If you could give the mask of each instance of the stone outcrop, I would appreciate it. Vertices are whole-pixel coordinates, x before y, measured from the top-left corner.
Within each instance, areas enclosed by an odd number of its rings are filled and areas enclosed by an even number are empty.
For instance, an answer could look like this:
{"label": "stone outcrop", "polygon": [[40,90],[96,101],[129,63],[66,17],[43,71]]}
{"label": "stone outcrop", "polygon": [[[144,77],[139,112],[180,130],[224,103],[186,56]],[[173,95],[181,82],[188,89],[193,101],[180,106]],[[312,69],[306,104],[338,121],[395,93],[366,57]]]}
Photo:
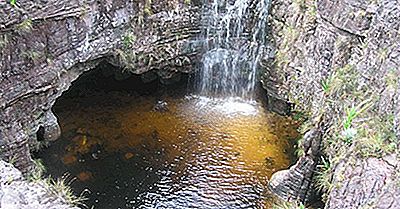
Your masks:
{"label": "stone outcrop", "polygon": [[315,185],[313,181],[312,182],[316,170],[320,160],[321,154],[321,145],[322,135],[321,135],[323,131],[320,126],[312,129],[305,134],[304,139],[304,143],[301,145],[303,150],[305,151],[305,154],[298,159],[295,165],[291,166],[289,170],[282,170],[274,173],[270,181],[269,187],[271,191],[280,197],[290,202],[300,200],[307,202],[315,201],[317,197],[315,191]]}
{"label": "stone outcrop", "polygon": [[7,1],[0,2],[0,152],[1,158],[15,161],[15,165],[25,173],[31,169],[31,161],[28,144],[40,140],[54,140],[59,134],[59,129],[56,118],[50,110],[55,101],[82,73],[96,67],[102,60],[125,68],[132,73],[141,74],[150,71],[163,78],[172,77],[180,72],[191,72],[196,59],[196,45],[189,41],[199,33],[199,13],[195,2],[187,3],[176,1],[75,1],[57,1],[53,0],[39,1],[18,0],[14,7]]}
{"label": "stone outcrop", "polygon": [[331,190],[327,203],[326,204],[326,208],[373,208],[379,209],[394,208],[400,208],[400,199],[398,198],[400,194],[400,183],[398,178],[399,162],[395,155],[389,155],[380,159],[374,158],[362,159],[358,159],[354,161],[348,161],[340,163],[335,169],[335,173],[332,180],[334,182],[342,182],[345,184]]}
{"label": "stone outcrop", "polygon": [[28,182],[23,176],[21,172],[10,164],[0,160],[0,208],[5,209],[30,209],[34,208],[47,209],[77,209],[79,208],[68,205],[65,200],[58,196],[52,193],[46,186],[43,182]]}
{"label": "stone outcrop", "polygon": [[[331,171],[326,183],[331,186],[324,188],[326,208],[399,208],[396,198],[400,191],[398,169],[399,156],[400,86],[399,78],[400,72],[400,36],[399,32],[400,6],[398,0],[385,0],[377,2],[368,2],[356,0],[338,0],[294,1],[278,0],[273,3],[270,21],[272,38],[276,47],[276,55],[273,62],[269,62],[263,81],[265,87],[271,100],[288,101],[293,105],[295,111],[304,113],[312,124],[315,118],[321,118],[326,127],[322,133],[323,156],[331,162]],[[269,185],[284,199],[306,201],[309,188],[304,188],[300,182],[312,181],[313,173],[317,174],[318,170],[306,168],[308,172],[304,172],[304,159],[308,156],[307,151],[290,170],[278,172]],[[348,114],[351,109],[361,110],[356,119],[349,121]]]}

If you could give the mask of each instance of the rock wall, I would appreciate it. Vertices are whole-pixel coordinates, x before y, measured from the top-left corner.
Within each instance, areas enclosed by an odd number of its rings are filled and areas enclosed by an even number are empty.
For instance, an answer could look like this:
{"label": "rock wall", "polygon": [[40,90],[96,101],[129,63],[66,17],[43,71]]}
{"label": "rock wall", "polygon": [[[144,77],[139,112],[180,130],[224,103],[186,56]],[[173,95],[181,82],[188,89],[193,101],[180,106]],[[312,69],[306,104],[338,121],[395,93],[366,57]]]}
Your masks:
{"label": "rock wall", "polygon": [[29,171],[32,166],[28,143],[36,141],[38,137],[44,140],[52,140],[57,138],[60,132],[56,118],[51,111],[52,106],[57,98],[84,72],[93,68],[100,62],[105,60],[113,64],[126,68],[132,73],[141,74],[149,71],[156,72],[161,78],[168,78],[179,72],[191,72],[196,59],[196,45],[189,41],[199,33],[200,18],[196,2],[132,0],[128,1],[121,0],[113,1],[106,0],[94,1],[90,0],[80,1],[75,0],[67,1],[46,0],[38,1],[18,0],[14,7],[7,1],[0,1],[0,155],[2,159],[14,161],[16,166],[24,172]]}
{"label": "rock wall", "polygon": [[[270,186],[282,199],[307,201],[310,193],[322,192],[326,208],[398,208],[399,200],[395,198],[400,192],[398,169],[399,169],[400,109],[400,84],[399,80],[400,70],[400,4],[398,0],[367,1],[355,0],[332,0],[296,1],[278,0],[273,3],[270,21],[272,38],[276,47],[276,55],[273,61],[267,63],[267,71],[262,79],[271,101],[290,101],[296,114],[303,115],[308,119],[304,128],[305,132],[314,132],[319,130],[322,137],[313,137],[314,144],[321,144],[321,152],[314,153],[305,149],[298,161],[290,170],[278,172],[271,180]],[[301,144],[310,143],[306,134]],[[316,124],[324,124],[322,129]],[[318,162],[308,164],[304,162]]]}

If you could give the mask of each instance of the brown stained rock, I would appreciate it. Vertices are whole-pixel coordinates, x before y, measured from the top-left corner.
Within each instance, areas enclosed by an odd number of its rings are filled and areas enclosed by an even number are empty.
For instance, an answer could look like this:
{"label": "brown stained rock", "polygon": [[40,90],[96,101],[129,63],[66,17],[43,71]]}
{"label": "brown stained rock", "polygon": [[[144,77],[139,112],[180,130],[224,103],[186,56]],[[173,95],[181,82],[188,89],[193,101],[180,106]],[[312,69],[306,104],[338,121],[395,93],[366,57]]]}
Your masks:
{"label": "brown stained rock", "polygon": [[87,181],[93,178],[93,174],[89,171],[82,171],[84,172],[80,172],[77,176],[77,177],[79,180],[80,181],[85,182],[83,181]]}

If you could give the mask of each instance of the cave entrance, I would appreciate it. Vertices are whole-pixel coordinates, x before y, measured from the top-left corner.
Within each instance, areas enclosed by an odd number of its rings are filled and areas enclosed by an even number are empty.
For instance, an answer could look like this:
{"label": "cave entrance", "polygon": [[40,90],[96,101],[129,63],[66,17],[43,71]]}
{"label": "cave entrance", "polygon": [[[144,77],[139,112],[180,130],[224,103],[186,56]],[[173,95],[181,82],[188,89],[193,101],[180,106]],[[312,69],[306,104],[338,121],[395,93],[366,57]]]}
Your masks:
{"label": "cave entrance", "polygon": [[74,179],[70,185],[77,195],[83,193],[89,199],[83,203],[89,208],[263,208],[268,208],[271,202],[271,198],[267,191],[267,180],[274,171],[288,167],[290,160],[291,139],[297,136],[295,128],[288,119],[266,112],[260,103],[251,104],[233,100],[213,100],[201,97],[187,95],[187,75],[176,76],[168,80],[161,80],[154,73],[140,76],[125,73],[103,62],[97,68],[82,75],[57,101],[53,109],[59,120],[62,132],[60,139],[35,155],[43,160],[49,175],[61,178],[67,174]]}

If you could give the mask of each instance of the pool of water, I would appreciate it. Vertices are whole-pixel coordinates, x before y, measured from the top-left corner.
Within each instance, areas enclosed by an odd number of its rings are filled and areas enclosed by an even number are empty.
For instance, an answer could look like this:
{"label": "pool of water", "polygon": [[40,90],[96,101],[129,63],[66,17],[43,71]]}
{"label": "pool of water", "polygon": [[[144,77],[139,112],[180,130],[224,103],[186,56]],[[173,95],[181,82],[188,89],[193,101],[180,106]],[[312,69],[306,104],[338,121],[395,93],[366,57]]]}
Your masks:
{"label": "pool of water", "polygon": [[267,181],[273,172],[288,167],[291,162],[292,140],[297,136],[295,124],[289,119],[267,112],[260,102],[245,102],[235,98],[225,99],[209,99],[204,97],[186,96],[184,94],[142,95],[114,91],[104,92],[95,91],[90,94],[61,99],[54,107],[62,129],[62,137],[37,155],[43,159],[50,175],[60,177],[67,173],[76,180],[70,185],[78,195],[85,189],[88,200],[84,203],[90,208],[108,209],[116,208],[269,208],[272,198],[267,189]]}

